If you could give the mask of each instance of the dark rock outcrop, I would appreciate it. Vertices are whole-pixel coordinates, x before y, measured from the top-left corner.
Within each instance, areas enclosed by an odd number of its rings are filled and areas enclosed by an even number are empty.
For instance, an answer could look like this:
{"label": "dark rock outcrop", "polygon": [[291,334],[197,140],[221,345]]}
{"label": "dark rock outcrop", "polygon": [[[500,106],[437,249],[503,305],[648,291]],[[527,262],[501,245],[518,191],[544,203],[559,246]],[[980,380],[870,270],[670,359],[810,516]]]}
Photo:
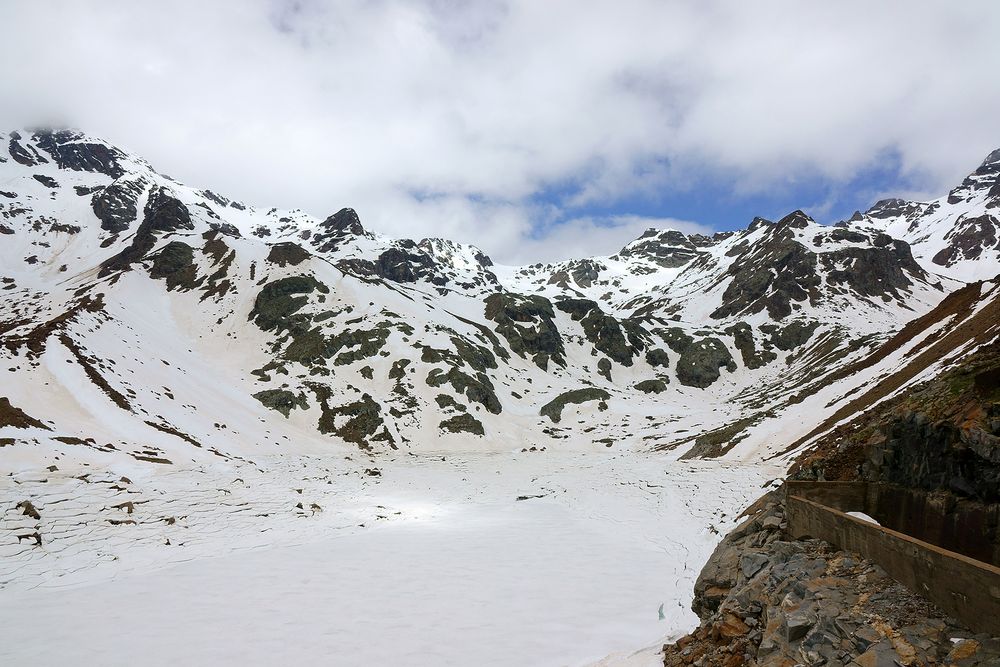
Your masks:
{"label": "dark rock outcrop", "polygon": [[356,236],[361,236],[367,234],[355,210],[351,208],[344,208],[326,219],[318,225],[317,231],[312,235],[311,240],[318,252],[329,252],[334,251],[344,242]]}
{"label": "dark rock outcrop", "polygon": [[254,307],[249,315],[248,319],[254,320],[258,327],[266,331],[277,331],[288,330],[303,324],[303,318],[295,318],[295,314],[308,302],[308,295],[315,290],[325,293],[329,291],[327,287],[311,276],[304,275],[285,278],[269,283],[262,288],[255,301]]}
{"label": "dark rock outcrop", "polygon": [[275,264],[281,267],[289,266],[296,266],[307,260],[311,255],[298,244],[293,242],[281,242],[271,246],[267,259],[268,262]]}
{"label": "dark rock outcrop", "polygon": [[795,211],[777,223],[761,226],[766,228],[765,238],[751,245],[744,243],[735,248],[735,259],[726,271],[731,279],[723,294],[722,305],[711,314],[711,318],[720,319],[733,316],[756,314],[766,310],[772,319],[782,319],[792,313],[792,303],[816,300],[818,295],[816,291],[822,281],[817,272],[817,256],[796,240],[792,230],[808,224],[808,218],[800,211]]}
{"label": "dark rock outcrop", "polygon": [[465,414],[456,415],[445,420],[440,423],[439,428],[448,432],[457,433],[463,432],[481,436],[485,434],[484,428],[481,422],[470,414],[464,413]]}
{"label": "dark rock outcrop", "polygon": [[562,412],[565,406],[572,404],[582,404],[587,402],[598,401],[602,403],[610,398],[610,394],[605,390],[591,387],[564,392],[548,403],[543,406],[540,410],[540,416],[547,417],[554,423],[561,422]]}
{"label": "dark rock outcrop", "polygon": [[1000,221],[993,215],[986,214],[969,218],[960,218],[956,223],[954,228],[947,237],[949,244],[933,256],[932,261],[936,264],[942,266],[950,266],[958,261],[965,260],[973,260],[979,258],[986,249],[1000,249]]}
{"label": "dark rock outcrop", "polygon": [[194,262],[194,251],[192,247],[180,241],[175,241],[168,244],[154,256],[149,276],[154,279],[165,279],[168,291],[179,289],[191,290],[198,286],[197,268]]}
{"label": "dark rock outcrop", "polygon": [[86,141],[82,134],[67,130],[41,130],[35,132],[32,137],[38,147],[45,151],[60,168],[67,169],[102,173],[117,179],[125,173],[119,161],[125,156],[121,152],[104,144]]}
{"label": "dark rock outcrop", "polygon": [[637,239],[618,252],[618,256],[626,258],[631,257],[642,257],[651,260],[660,266],[666,268],[674,268],[682,266],[690,262],[699,255],[698,245],[693,240],[681,232],[673,230],[664,230],[650,229]]}
{"label": "dark rock outcrop", "polygon": [[291,391],[279,389],[273,389],[269,390],[264,390],[253,394],[253,397],[259,401],[266,407],[276,410],[288,418],[292,409],[297,408],[304,410],[308,409],[308,404],[305,395],[301,393],[297,395]]}
{"label": "dark rock outcrop", "polygon": [[143,179],[132,180],[124,179],[119,179],[107,186],[96,191],[91,198],[91,206],[95,214],[101,222],[101,229],[117,234],[126,231],[137,218],[137,200],[146,186]]}
{"label": "dark rock outcrop", "polygon": [[631,366],[633,358],[644,346],[639,335],[634,335],[634,339],[641,347],[629,343],[621,325],[617,319],[604,313],[595,301],[587,299],[563,299],[555,303],[556,308],[569,314],[574,321],[580,322],[587,340],[593,344],[594,348],[621,365]]}
{"label": "dark rock outcrop", "polygon": [[156,188],[151,192],[144,210],[144,217],[129,247],[102,263],[100,273],[102,277],[116,271],[128,270],[132,264],[141,260],[156,245],[156,235],[185,230],[194,230],[190,214],[185,205],[164,188]]}
{"label": "dark rock outcrop", "polygon": [[664,648],[664,664],[670,667],[689,665],[736,667],[743,665],[781,666],[804,665],[879,666],[944,664],[953,665],[990,665],[1000,658],[1000,640],[970,633],[925,600],[895,582],[878,565],[818,540],[786,541],[781,492],[771,492],[748,511],[751,516],[722,540],[696,581],[693,608],[703,622],[695,631]]}
{"label": "dark rock outcrop", "polygon": [[712,385],[721,375],[721,369],[725,368],[732,373],[736,370],[736,365],[728,349],[722,341],[714,337],[706,337],[685,347],[678,361],[676,370],[678,379],[684,385],[693,387],[704,388]]}
{"label": "dark rock outcrop", "polygon": [[528,357],[541,369],[547,370],[549,360],[565,367],[565,351],[562,339],[554,321],[554,312],[551,302],[546,298],[536,295],[527,296],[508,293],[495,293],[485,299],[485,317],[496,323],[495,331],[506,339],[511,351],[523,358]]}

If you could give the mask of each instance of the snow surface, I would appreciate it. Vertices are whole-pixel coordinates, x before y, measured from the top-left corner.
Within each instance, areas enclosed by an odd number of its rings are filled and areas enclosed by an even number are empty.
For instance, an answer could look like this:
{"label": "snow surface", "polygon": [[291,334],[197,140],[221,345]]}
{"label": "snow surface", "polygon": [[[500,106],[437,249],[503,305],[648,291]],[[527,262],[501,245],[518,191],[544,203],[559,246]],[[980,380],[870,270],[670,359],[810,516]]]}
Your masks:
{"label": "snow surface", "polygon": [[[4,507],[30,494],[41,515],[45,544],[0,550],[0,624],[9,640],[0,642],[0,664],[64,665],[186,664],[477,665],[655,665],[659,645],[697,625],[689,606],[694,579],[716,543],[780,469],[709,462],[679,462],[661,456],[531,453],[380,459],[381,478],[363,473],[370,463],[330,457],[278,457],[252,465],[239,463],[151,474],[144,468],[95,471],[85,481],[63,460],[64,471],[20,470],[11,475],[18,483],[0,487]],[[29,519],[6,512],[4,529]],[[138,523],[110,525],[108,517],[131,518]],[[122,471],[136,476],[109,490]],[[134,514],[113,506],[132,499]]]}

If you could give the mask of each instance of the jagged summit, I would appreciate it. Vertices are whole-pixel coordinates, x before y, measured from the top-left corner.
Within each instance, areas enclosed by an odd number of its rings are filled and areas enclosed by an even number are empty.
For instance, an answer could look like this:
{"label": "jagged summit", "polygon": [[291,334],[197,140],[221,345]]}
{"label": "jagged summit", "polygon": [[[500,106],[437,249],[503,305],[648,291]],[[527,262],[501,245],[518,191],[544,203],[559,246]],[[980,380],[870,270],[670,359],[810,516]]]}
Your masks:
{"label": "jagged summit", "polygon": [[990,167],[1000,165],[1000,148],[997,148],[990,153],[984,160],[981,164],[981,167]]}
{"label": "jagged summit", "polygon": [[980,166],[945,196],[928,202],[920,202],[891,199],[879,201],[864,213],[856,213],[847,222],[852,228],[868,227],[882,231],[911,245],[914,257],[931,272],[965,281],[989,279],[1000,272],[1000,159],[1000,148],[990,153]]}
{"label": "jagged summit", "polygon": [[805,229],[816,222],[801,210],[795,210],[778,221],[777,225],[780,227],[789,227],[797,229]]}

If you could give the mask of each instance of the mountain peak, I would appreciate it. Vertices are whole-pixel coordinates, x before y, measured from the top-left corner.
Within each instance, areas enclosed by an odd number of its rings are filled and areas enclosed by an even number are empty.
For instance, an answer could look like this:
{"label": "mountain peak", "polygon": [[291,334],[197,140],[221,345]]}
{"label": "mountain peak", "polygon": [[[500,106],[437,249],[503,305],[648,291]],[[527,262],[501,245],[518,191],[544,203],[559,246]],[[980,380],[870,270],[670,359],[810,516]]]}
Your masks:
{"label": "mountain peak", "polygon": [[980,166],[983,167],[1000,166],[1000,148],[999,148],[992,151],[985,159]]}
{"label": "mountain peak", "polygon": [[353,208],[343,208],[323,221],[322,226],[332,232],[345,232],[358,235],[364,234],[365,230],[361,223],[359,216]]}
{"label": "mountain peak", "polygon": [[14,159],[27,166],[48,160],[34,149],[40,149],[61,169],[102,173],[117,179],[126,172],[121,163],[126,157],[125,153],[102,140],[90,137],[80,131],[71,129],[35,128],[24,131],[30,134],[30,140],[35,146],[25,145],[28,141],[20,131],[10,131],[8,150]]}
{"label": "mountain peak", "polygon": [[801,210],[795,210],[778,221],[777,225],[780,227],[790,227],[800,229],[804,229],[814,222],[812,218],[811,218]]}

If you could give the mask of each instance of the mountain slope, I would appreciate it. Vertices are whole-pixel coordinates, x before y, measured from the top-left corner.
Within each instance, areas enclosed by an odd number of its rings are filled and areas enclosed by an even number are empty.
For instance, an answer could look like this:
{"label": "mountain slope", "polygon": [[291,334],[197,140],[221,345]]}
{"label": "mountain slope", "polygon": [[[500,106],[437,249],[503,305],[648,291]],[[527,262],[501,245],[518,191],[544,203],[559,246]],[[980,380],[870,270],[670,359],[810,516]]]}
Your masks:
{"label": "mountain slope", "polygon": [[821,386],[844,364],[863,359],[909,321],[929,311],[961,282],[939,274],[906,243],[872,226],[824,227],[797,211],[776,222],[755,219],[746,230],[709,237],[652,230],[610,257],[526,267],[497,267],[481,249],[441,239],[391,240],[366,230],[356,212],[346,208],[320,221],[300,211],[263,210],[178,183],[107,143],[74,131],[41,131],[0,134],[0,285],[7,302],[0,316],[5,398],[31,422],[0,423],[0,436],[20,445],[66,446],[58,437],[102,453],[117,452],[152,462],[242,456],[274,451],[322,451],[339,446],[370,450],[512,449],[521,447],[675,449],[690,456],[754,451],[772,442],[776,428],[791,438],[829,414],[830,406],[799,407],[803,387]]}
{"label": "mountain slope", "polygon": [[913,202],[896,199],[882,200],[864,213],[857,213],[845,224],[852,229],[875,229],[908,242],[913,249],[914,256],[930,271],[966,281],[990,279],[1000,273],[1000,148],[988,155],[984,162],[957,187],[943,197],[927,202]]}

